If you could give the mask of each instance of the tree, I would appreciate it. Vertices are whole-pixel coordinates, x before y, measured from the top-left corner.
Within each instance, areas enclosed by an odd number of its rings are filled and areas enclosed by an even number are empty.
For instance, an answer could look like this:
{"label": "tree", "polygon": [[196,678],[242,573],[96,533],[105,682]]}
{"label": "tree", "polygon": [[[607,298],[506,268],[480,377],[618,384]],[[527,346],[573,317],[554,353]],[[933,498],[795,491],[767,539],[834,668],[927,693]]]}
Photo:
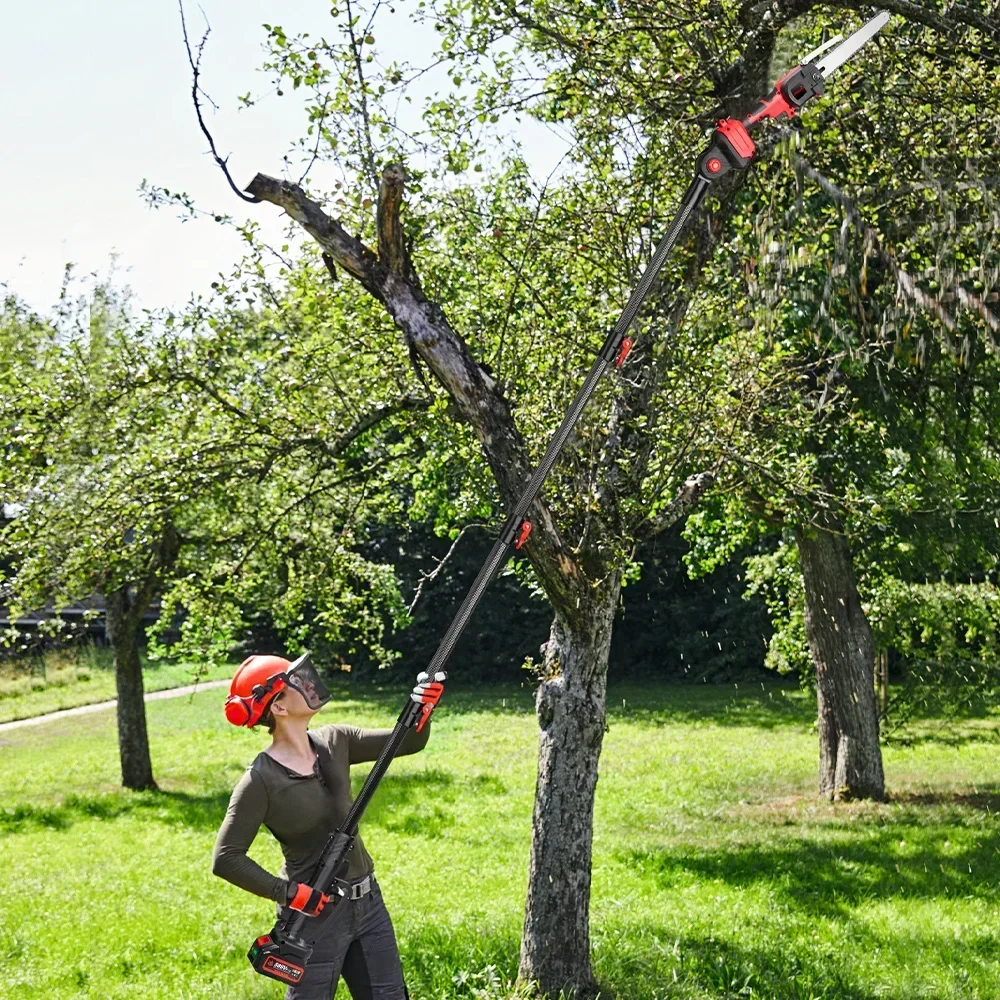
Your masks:
{"label": "tree", "polygon": [[[180,617],[181,638],[173,652],[225,659],[241,637],[250,609],[266,603],[282,636],[291,646],[315,640],[385,656],[380,641],[385,619],[403,615],[392,567],[366,560],[355,548],[353,530],[385,505],[384,470],[413,452],[398,434],[372,441],[398,414],[425,404],[406,395],[384,403],[357,378],[350,386],[337,380],[335,342],[321,332],[323,362],[319,364],[307,338],[296,336],[294,350],[286,350],[302,304],[292,282],[280,307],[283,326],[258,302],[266,287],[246,285],[252,303],[234,311],[226,289],[218,290],[225,324],[207,303],[197,301],[186,318],[163,314],[138,323],[115,292],[100,286],[86,302],[64,301],[56,323],[47,323],[10,304],[2,335],[11,348],[3,375],[0,424],[8,429],[2,493],[19,511],[2,536],[14,568],[7,582],[14,609],[64,603],[102,593],[116,674],[122,781],[127,788],[155,788],[146,730],[139,648],[144,617],[155,597],[162,597],[161,629]],[[271,379],[261,379],[261,365],[274,365]],[[340,347],[353,361],[357,353],[349,344]]]}
{"label": "tree", "polygon": [[130,391],[142,342],[125,318],[126,303],[107,286],[98,286],[86,300],[73,300],[66,285],[54,323],[28,316],[10,301],[2,334],[11,346],[0,403],[0,423],[8,429],[3,490],[19,512],[2,533],[3,547],[11,554],[14,570],[7,583],[12,607],[29,608],[52,602],[56,607],[99,591],[104,596],[116,678],[119,745],[123,785],[136,789],[155,787],[147,737],[138,646],[142,620],[177,557],[177,535],[168,507],[154,491],[143,490],[139,474],[148,438],[137,437],[137,428],[154,433],[166,416]]}
{"label": "tree", "polygon": [[[633,284],[649,248],[636,246],[615,215],[593,211],[594,200],[615,204],[620,177],[609,174],[550,192],[533,186],[520,156],[506,157],[491,178],[492,186],[440,184],[450,168],[463,169],[460,141],[428,173],[410,172],[412,199],[402,220],[405,173],[394,139],[380,140],[384,111],[373,89],[358,77],[365,32],[350,26],[345,45],[294,38],[272,25],[274,69],[291,91],[298,81],[323,88],[331,75],[320,54],[333,52],[351,72],[355,86],[326,101],[320,92],[314,122],[318,156],[331,159],[334,140],[351,174],[335,190],[344,210],[334,218],[304,186],[259,174],[247,189],[250,197],[281,207],[316,240],[336,280],[357,282],[385,311],[402,334],[402,341],[435,380],[436,413],[450,417],[452,434],[476,486],[486,489],[472,503],[510,508],[527,480],[534,460],[593,358],[593,342],[617,311],[619,298]],[[540,730],[539,767],[522,973],[548,990],[591,988],[588,920],[593,799],[604,727],[606,668],[612,621],[635,544],[676,522],[709,484],[702,438],[714,432],[706,418],[714,401],[707,399],[698,343],[646,338],[615,388],[604,388],[578,427],[568,455],[529,514],[535,526],[526,550],[534,583],[544,591],[555,611],[537,701]],[[642,322],[669,326],[675,333],[689,301],[685,295]],[[585,247],[576,224],[581,215],[591,228]],[[493,484],[478,476],[484,460]],[[574,316],[581,333],[567,326],[566,316]],[[346,151],[342,136],[358,137]]]}

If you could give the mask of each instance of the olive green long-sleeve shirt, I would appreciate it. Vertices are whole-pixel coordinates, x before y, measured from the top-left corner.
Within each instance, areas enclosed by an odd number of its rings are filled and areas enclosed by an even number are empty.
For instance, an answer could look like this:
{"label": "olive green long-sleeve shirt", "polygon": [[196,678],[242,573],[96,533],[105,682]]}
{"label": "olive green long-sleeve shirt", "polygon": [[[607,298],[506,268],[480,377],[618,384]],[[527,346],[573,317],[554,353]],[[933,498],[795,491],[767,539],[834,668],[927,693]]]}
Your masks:
{"label": "olive green long-sleeve shirt", "polygon": [[[284,903],[290,881],[307,881],[331,835],[345,818],[352,803],[350,768],[352,764],[376,760],[393,730],[387,729],[366,730],[344,725],[327,725],[307,734],[317,753],[316,767],[311,775],[300,775],[261,751],[235,786],[213,852],[213,873],[250,892]],[[273,875],[246,855],[261,826],[265,826],[279,841],[285,860],[280,876]],[[360,879],[373,870],[372,861],[358,835],[349,856],[348,879]],[[430,728],[429,722],[420,733],[411,729],[401,744],[398,755],[414,754],[426,745]]]}

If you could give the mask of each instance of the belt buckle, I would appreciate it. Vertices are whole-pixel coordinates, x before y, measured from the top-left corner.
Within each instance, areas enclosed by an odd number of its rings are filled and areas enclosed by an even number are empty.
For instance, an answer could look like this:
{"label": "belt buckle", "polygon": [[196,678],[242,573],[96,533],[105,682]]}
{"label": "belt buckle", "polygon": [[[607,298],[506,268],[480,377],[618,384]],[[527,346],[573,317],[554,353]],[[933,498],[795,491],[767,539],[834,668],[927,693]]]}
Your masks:
{"label": "belt buckle", "polygon": [[370,890],[370,877],[366,876],[363,880],[352,885],[351,890],[351,899],[354,900],[358,899],[365,895]]}

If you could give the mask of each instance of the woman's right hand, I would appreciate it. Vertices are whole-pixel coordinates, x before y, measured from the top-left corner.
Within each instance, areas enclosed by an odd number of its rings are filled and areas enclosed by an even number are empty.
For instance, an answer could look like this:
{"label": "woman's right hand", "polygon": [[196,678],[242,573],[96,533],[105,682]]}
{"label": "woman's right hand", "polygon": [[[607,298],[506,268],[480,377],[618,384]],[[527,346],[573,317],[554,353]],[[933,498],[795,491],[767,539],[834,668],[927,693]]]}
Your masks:
{"label": "woman's right hand", "polygon": [[288,907],[301,912],[310,917],[318,916],[325,906],[331,900],[329,896],[317,889],[303,883],[294,883],[296,888],[294,893],[288,901]]}

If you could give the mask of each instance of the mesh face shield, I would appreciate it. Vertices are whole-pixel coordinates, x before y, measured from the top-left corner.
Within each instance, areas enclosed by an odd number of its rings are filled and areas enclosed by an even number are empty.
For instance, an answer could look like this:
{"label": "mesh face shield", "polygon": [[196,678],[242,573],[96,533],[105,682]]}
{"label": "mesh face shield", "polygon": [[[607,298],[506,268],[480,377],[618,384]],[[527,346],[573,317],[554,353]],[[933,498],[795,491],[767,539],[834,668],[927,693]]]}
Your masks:
{"label": "mesh face shield", "polygon": [[288,685],[296,690],[302,695],[310,709],[317,710],[330,700],[331,695],[326,686],[320,678],[313,665],[309,654],[305,653],[291,664],[286,674]]}

